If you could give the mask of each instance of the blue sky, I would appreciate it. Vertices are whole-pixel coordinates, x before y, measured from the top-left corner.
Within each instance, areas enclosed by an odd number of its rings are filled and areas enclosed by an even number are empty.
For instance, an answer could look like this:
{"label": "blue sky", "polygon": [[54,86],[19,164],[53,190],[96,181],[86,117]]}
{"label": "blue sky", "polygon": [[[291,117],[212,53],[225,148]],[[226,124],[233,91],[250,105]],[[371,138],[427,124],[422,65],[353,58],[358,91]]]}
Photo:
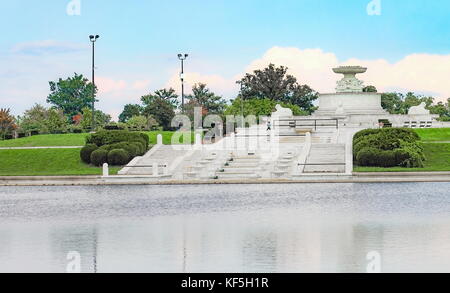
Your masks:
{"label": "blue sky", "polygon": [[[88,35],[93,33],[101,35],[97,48],[98,75],[105,78],[105,100],[101,104],[105,111],[117,112],[127,101],[136,102],[143,93],[168,85],[180,66],[175,55],[180,52],[190,53],[186,69],[208,78],[215,77],[216,83],[214,90],[225,96],[232,96],[236,89],[224,80],[232,79],[242,73],[273,48],[321,49],[325,53],[332,53],[340,62],[351,59],[364,60],[383,60],[394,65],[412,54],[425,54],[447,56],[450,52],[450,1],[440,0],[431,1],[419,0],[381,0],[381,16],[368,16],[366,8],[370,0],[276,0],[191,0],[187,1],[169,0],[164,1],[148,0],[81,0],[81,15],[67,16],[66,7],[71,0],[43,0],[39,1],[19,0],[1,0],[0,15],[1,38],[0,43],[0,100],[0,107],[11,107],[16,115],[35,102],[44,103],[48,88],[48,81],[69,75],[74,72],[89,74],[90,53]],[[433,91],[429,88],[417,88],[421,91],[442,94],[442,90]],[[22,84],[27,90],[10,89]],[[385,87],[403,89],[402,84]]]}

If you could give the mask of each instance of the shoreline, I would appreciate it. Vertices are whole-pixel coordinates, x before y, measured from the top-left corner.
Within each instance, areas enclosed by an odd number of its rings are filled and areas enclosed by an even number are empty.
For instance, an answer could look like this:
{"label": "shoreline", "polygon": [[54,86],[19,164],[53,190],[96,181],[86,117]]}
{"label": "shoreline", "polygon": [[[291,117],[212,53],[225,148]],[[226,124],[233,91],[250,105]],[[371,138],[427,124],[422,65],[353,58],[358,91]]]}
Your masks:
{"label": "shoreline", "polygon": [[174,180],[150,177],[148,176],[110,176],[106,177],[98,176],[0,176],[0,187],[5,186],[94,186],[99,185],[103,186],[114,185],[196,185],[216,185],[239,184],[245,185],[258,184],[279,184],[326,183],[389,183],[440,182],[450,182],[450,172],[388,172],[368,173],[356,172],[351,175],[343,174],[311,174],[305,175],[292,179],[260,179],[238,180]]}

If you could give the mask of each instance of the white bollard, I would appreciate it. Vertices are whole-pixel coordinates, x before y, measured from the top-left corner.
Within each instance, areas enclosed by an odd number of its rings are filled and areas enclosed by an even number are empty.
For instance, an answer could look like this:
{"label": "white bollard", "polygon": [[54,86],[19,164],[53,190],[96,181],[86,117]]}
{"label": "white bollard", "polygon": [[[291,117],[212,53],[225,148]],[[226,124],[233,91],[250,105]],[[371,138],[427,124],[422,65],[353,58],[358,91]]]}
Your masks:
{"label": "white bollard", "polygon": [[108,177],[109,175],[109,167],[108,163],[104,163],[103,166],[103,177]]}
{"label": "white bollard", "polygon": [[160,134],[158,134],[157,137],[157,145],[163,145],[163,136]]}
{"label": "white bollard", "polygon": [[198,146],[202,145],[202,138],[200,133],[197,133],[195,137],[195,145]]}
{"label": "white bollard", "polygon": [[154,176],[158,176],[159,174],[159,163],[153,163],[152,174]]}

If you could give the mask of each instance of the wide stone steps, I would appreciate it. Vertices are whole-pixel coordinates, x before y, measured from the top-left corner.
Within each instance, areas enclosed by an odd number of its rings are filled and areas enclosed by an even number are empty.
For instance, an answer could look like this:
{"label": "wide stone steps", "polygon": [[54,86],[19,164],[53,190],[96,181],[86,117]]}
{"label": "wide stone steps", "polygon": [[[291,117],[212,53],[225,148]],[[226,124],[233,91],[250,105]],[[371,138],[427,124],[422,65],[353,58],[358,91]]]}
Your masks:
{"label": "wide stone steps", "polygon": [[313,144],[304,169],[304,173],[345,173],[345,145],[339,144]]}

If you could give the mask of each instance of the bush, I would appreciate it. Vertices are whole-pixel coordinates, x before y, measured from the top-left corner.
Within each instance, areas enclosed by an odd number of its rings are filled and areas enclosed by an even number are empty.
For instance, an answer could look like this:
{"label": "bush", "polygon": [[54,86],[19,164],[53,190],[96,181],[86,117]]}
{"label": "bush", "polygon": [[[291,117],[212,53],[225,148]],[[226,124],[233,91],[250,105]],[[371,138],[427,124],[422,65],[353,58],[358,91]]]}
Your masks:
{"label": "bush", "polygon": [[92,152],[96,151],[98,148],[96,145],[92,144],[87,144],[81,149],[80,154],[81,159],[84,163],[89,164],[91,163],[91,156]]}
{"label": "bush", "polygon": [[133,141],[135,142],[131,142],[131,144],[136,146],[138,149],[138,155],[141,156],[145,154],[147,150],[146,149],[144,143],[143,143],[140,141]]}
{"label": "bush", "polygon": [[377,166],[378,161],[378,157],[380,152],[377,148],[365,148],[363,149],[357,154],[356,159],[358,163],[358,165],[363,166]]}
{"label": "bush", "polygon": [[393,167],[399,165],[396,163],[394,151],[380,151],[377,155],[377,163],[376,165],[380,167],[385,167],[385,168],[389,167]]}
{"label": "bush", "polygon": [[103,130],[98,132],[87,137],[86,142],[89,144],[94,144],[100,147],[105,145],[109,145],[121,142],[141,141],[143,143],[148,147],[149,139],[148,135],[142,133],[136,132],[132,132],[120,130]]}
{"label": "bush", "polygon": [[358,132],[354,137],[354,142],[353,146],[354,158],[360,166],[392,167],[397,166],[410,167],[422,167],[425,159],[423,148],[419,142],[420,138],[417,133],[410,129],[396,128],[385,128],[383,129],[369,129]]}
{"label": "bush", "polygon": [[118,166],[125,165],[130,161],[128,153],[123,149],[112,149],[108,154],[108,163],[113,166]]}
{"label": "bush", "polygon": [[93,152],[92,153],[90,158],[91,164],[93,164],[95,166],[101,166],[108,161],[108,151],[102,149],[98,149]]}

